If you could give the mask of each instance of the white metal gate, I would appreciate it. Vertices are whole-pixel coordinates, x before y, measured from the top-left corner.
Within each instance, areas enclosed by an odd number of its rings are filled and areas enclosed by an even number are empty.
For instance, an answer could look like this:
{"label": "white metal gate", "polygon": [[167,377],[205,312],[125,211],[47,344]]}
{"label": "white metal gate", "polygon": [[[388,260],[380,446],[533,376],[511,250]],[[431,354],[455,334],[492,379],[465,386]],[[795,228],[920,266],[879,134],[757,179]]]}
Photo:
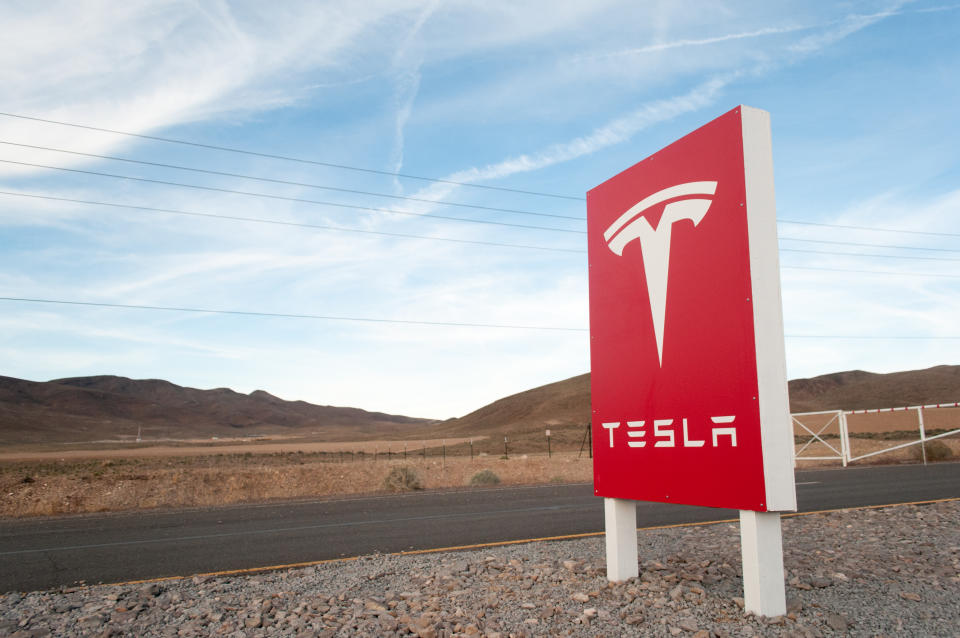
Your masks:
{"label": "white metal gate", "polygon": [[[960,403],[947,403],[919,406],[845,411],[843,415],[842,429],[847,462],[853,462],[917,445],[920,445],[922,462],[927,463],[926,446],[927,442],[960,434],[960,428],[954,427],[960,424]],[[889,428],[889,423],[894,423],[893,427],[897,427],[896,421],[908,426],[911,431],[915,429],[917,433],[917,439],[856,455],[851,455],[851,422],[855,434],[859,428],[855,420],[862,415],[889,415],[889,422],[884,426]],[[935,428],[944,431],[932,436],[927,435],[928,423],[935,414],[937,425],[953,425],[945,428]]]}
{"label": "white metal gate", "polygon": [[[832,410],[791,414],[794,437],[794,465],[803,460],[839,460],[842,465],[920,445],[920,458],[927,463],[926,443],[938,439],[960,436],[960,402],[907,407],[852,410]],[[901,440],[910,439],[905,442],[884,446],[881,442],[887,440]],[[930,436],[929,431],[937,432]]]}
{"label": "white metal gate", "polygon": [[[843,412],[838,410],[791,414],[795,440],[794,449],[794,467],[798,460],[840,460],[843,466],[847,466],[847,459],[846,438],[843,431]],[[829,430],[835,430],[840,449],[828,442],[825,438]],[[800,438],[801,442],[797,443],[795,438]]]}

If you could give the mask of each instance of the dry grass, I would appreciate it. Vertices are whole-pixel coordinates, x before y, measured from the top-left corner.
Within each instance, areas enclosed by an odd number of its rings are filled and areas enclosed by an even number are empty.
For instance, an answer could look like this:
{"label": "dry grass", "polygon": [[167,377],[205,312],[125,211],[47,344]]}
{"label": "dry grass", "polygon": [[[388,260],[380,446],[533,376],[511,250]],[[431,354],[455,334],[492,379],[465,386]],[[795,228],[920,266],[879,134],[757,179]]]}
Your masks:
{"label": "dry grass", "polygon": [[0,463],[0,516],[15,517],[126,510],[141,508],[202,506],[377,492],[382,490],[384,479],[392,467],[406,465],[414,467],[428,489],[466,486],[477,471],[491,469],[508,485],[560,482],[584,482],[592,480],[592,462],[587,458],[577,459],[576,453],[553,454],[553,458],[513,456],[508,460],[488,456],[439,458],[434,456],[374,461],[368,456],[364,460],[336,462],[328,455],[295,454],[241,455],[153,459],[149,458],[99,461],[60,461],[53,463]]}
{"label": "dry grass", "polygon": [[[181,441],[176,445],[141,443],[116,444],[108,448],[85,445],[81,447],[52,449],[47,446],[23,446],[17,450],[0,453],[0,461],[47,461],[93,459],[120,459],[162,457],[178,457],[245,454],[322,453],[343,453],[368,455],[391,453],[398,454],[407,448],[412,455],[423,449],[430,449],[433,454],[436,448],[460,446],[469,442],[471,438],[419,439],[409,441],[383,440],[328,442],[319,442],[294,438],[266,437],[262,439],[232,440],[219,442],[203,441]],[[474,438],[478,442],[486,437]]]}

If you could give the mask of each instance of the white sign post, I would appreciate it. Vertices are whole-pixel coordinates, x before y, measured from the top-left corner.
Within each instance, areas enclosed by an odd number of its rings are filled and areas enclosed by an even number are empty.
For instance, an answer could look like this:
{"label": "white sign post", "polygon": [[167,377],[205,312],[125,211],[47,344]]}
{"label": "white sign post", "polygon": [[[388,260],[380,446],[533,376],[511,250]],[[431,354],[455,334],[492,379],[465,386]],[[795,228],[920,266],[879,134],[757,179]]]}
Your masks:
{"label": "white sign post", "polygon": [[786,609],[780,512],[757,512],[746,510],[740,510],[740,523],[743,579],[744,587],[744,610],[756,614],[771,617],[786,614]]}
{"label": "white sign post", "polygon": [[639,573],[638,554],[638,538],[636,522],[636,501],[626,499],[604,498],[605,522],[605,536],[608,580],[612,582],[619,582],[638,577]]}

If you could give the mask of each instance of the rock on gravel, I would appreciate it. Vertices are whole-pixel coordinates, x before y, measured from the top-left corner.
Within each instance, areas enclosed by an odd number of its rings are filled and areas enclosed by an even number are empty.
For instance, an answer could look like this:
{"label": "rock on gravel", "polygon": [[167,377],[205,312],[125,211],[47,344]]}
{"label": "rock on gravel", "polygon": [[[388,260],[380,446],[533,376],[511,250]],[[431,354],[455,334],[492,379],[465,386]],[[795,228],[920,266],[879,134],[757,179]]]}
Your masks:
{"label": "rock on gravel", "polygon": [[351,561],[244,576],[198,577],[128,586],[96,586],[0,595],[0,636],[34,637],[55,636],[231,637],[316,636],[417,636],[421,638],[572,636],[683,636],[697,638],[871,636],[959,636],[960,629],[960,501],[923,505],[847,511],[787,518],[783,522],[788,614],[768,619],[743,613],[738,526],[729,524],[645,531],[639,537],[641,575],[627,582],[610,585],[605,578],[603,538],[534,543],[452,553],[397,556],[374,555]]}

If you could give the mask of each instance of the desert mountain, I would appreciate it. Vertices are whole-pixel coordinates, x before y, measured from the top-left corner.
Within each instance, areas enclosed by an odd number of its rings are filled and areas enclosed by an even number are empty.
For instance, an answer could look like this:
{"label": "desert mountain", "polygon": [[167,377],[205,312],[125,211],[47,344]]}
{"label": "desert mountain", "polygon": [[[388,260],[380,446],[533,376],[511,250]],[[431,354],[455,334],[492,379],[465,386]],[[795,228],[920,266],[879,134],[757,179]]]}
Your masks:
{"label": "desert mountain", "polygon": [[[245,395],[228,389],[198,390],[159,380],[135,380],[113,376],[86,377],[35,382],[0,376],[0,445],[67,441],[132,440],[140,426],[145,440],[288,434],[326,440],[355,440],[370,437],[394,438],[489,437],[476,445],[491,453],[501,453],[505,436],[511,449],[533,450],[546,447],[545,430],[550,429],[553,445],[567,449],[581,445],[590,416],[590,374],[585,374],[505,397],[462,417],[441,422],[365,411],[361,409],[315,405],[300,401],[286,401],[260,390]],[[939,366],[930,369],[882,374],[854,370],[789,381],[791,412],[889,407],[960,401],[960,366]]]}
{"label": "desert mountain", "polygon": [[960,366],[941,365],[927,369],[881,374],[858,370],[828,374],[808,379],[797,379],[789,382],[791,412],[837,409],[854,409],[900,407],[960,401]]}
{"label": "desert mountain", "polygon": [[0,445],[28,443],[134,439],[140,427],[145,439],[173,438],[178,439],[284,434],[321,437],[328,440],[362,438],[369,435],[389,435],[420,428],[433,421],[366,411],[355,408],[320,406],[300,401],[286,401],[258,389],[248,395],[224,388],[203,390],[184,387],[162,380],[136,380],[114,376],[100,376],[60,379],[47,382],[36,382],[0,376]]}
{"label": "desert mountain", "polygon": [[545,448],[545,430],[550,429],[554,442],[566,448],[579,441],[590,418],[590,373],[532,389],[500,399],[463,417],[446,421],[440,426],[444,435],[459,437],[478,436],[490,437],[482,447],[489,452],[502,451],[502,439],[505,435],[517,447],[526,449],[539,447],[535,442],[542,442]]}

